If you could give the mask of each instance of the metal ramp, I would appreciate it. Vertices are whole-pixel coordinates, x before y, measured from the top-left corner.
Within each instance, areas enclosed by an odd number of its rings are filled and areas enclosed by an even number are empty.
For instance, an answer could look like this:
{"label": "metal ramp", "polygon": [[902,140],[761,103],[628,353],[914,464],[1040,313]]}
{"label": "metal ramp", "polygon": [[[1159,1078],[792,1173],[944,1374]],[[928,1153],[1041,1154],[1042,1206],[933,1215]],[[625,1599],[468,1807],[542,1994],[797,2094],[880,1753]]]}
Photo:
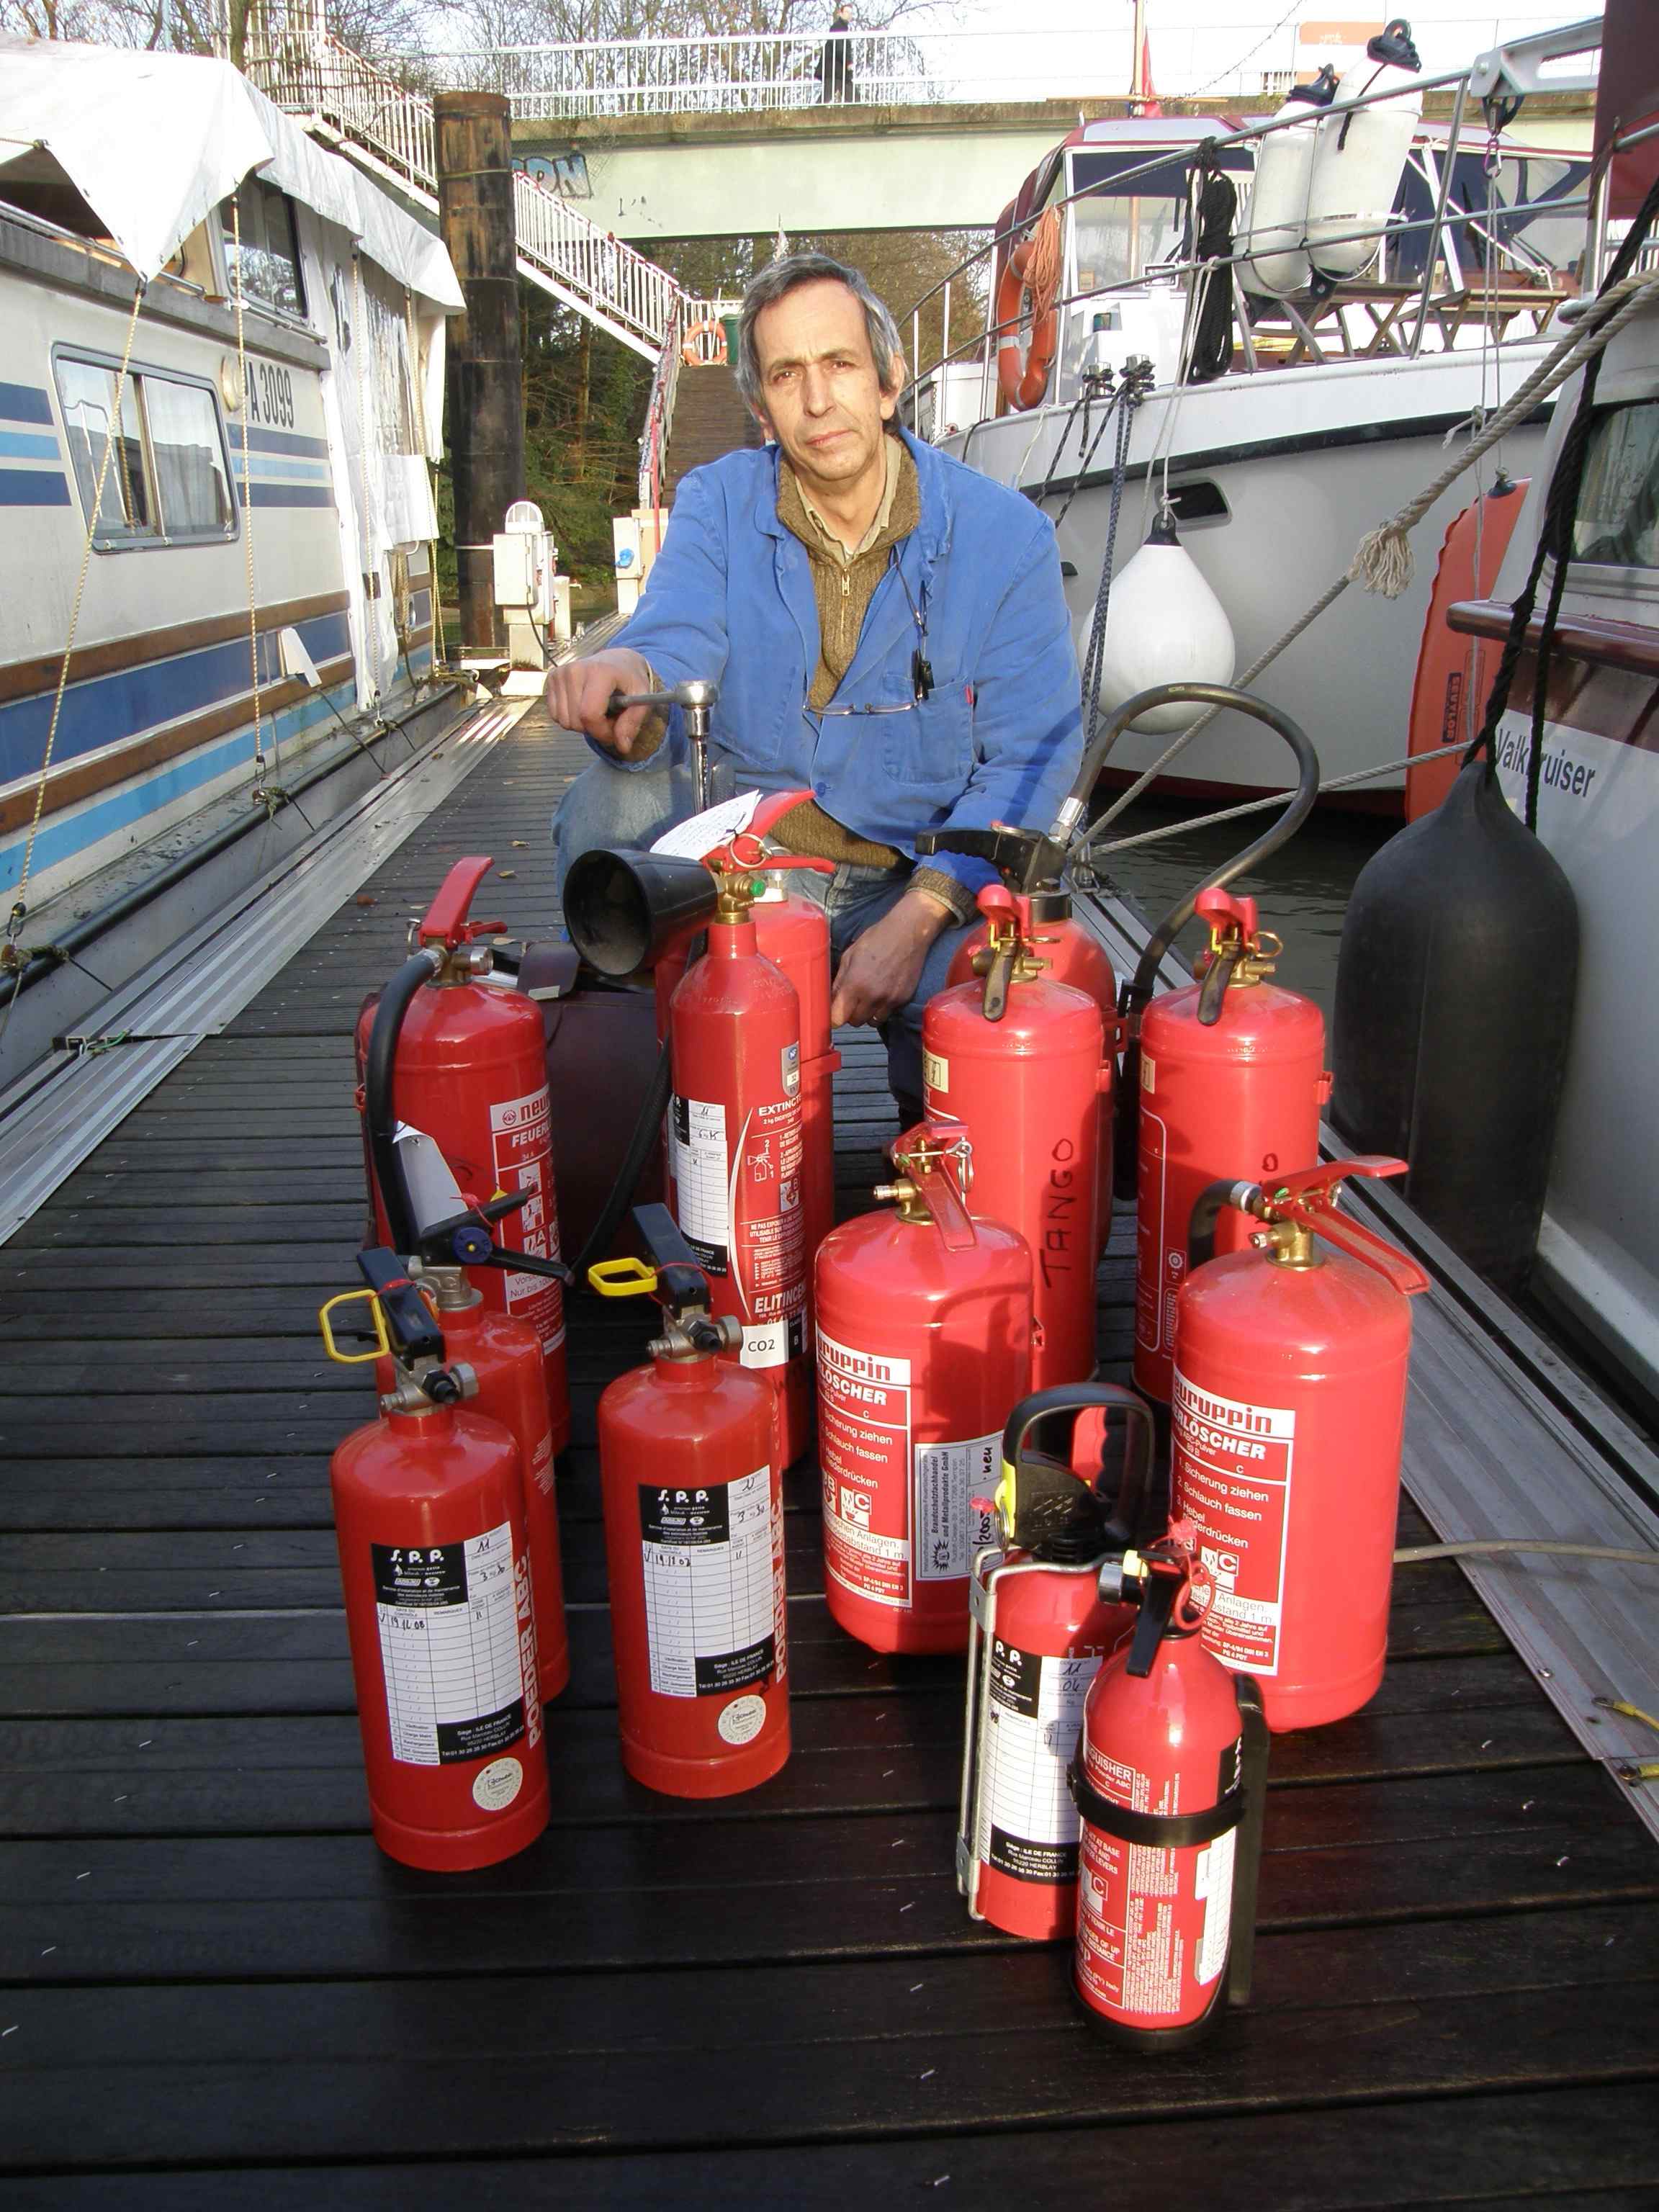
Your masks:
{"label": "metal ramp", "polygon": [[[273,103],[301,118],[319,139],[348,155],[384,184],[435,216],[438,204],[433,107],[430,98],[401,85],[326,31],[319,3],[290,6],[280,33],[252,24],[245,69],[251,80]],[[656,362],[684,320],[686,295],[670,273],[608,234],[529,174],[514,175],[519,273],[647,360]]]}

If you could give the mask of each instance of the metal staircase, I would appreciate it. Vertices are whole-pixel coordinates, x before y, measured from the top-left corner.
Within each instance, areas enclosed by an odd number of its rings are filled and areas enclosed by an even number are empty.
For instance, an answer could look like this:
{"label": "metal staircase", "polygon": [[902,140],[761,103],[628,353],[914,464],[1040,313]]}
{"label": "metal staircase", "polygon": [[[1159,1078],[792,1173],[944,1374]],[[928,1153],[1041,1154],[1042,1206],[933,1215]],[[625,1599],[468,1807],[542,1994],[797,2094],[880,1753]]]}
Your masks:
{"label": "metal staircase", "polygon": [[[280,30],[251,23],[246,74],[275,104],[302,118],[317,137],[338,148],[402,195],[435,214],[438,204],[432,103],[427,96],[408,90],[327,33],[319,0],[291,1]],[[667,271],[604,231],[537,179],[520,171],[514,176],[519,268],[522,276],[644,357],[656,363],[686,320],[684,289]]]}

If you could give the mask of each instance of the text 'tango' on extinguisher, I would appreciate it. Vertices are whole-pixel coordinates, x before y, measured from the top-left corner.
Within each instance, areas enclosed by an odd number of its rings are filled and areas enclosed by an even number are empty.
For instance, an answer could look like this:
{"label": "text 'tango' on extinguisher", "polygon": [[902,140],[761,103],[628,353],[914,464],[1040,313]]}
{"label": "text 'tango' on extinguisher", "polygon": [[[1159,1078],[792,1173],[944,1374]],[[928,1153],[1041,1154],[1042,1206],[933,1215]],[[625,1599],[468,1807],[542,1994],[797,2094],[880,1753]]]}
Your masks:
{"label": "text 'tango' on extinguisher", "polygon": [[[1037,1393],[1013,1408],[1002,1440],[1003,1469],[995,1502],[1001,1542],[979,1553],[970,1596],[972,1609],[957,1874],[970,1915],[1017,1936],[1041,1941],[1072,1936],[1076,1920],[1079,1825],[1067,1781],[1087,1692],[1103,1659],[1133,1625],[1133,1609],[1099,1594],[1103,1570],[1133,1542],[1151,1466],[1154,1435],[1150,1409],[1129,1390],[1086,1383]],[[1087,1412],[1121,1470],[1115,1482],[1102,1468],[1099,1441],[1091,1454],[1097,1473],[1087,1482],[1076,1471],[1079,1416]],[[1037,1449],[1038,1432],[1053,1435],[1064,1423],[1066,1449],[1054,1455]]]}
{"label": "text 'tango' on extinguisher", "polygon": [[[984,860],[998,871],[1006,889],[1018,898],[1027,944],[1024,957],[1048,980],[1081,990],[1099,1006],[1109,1043],[1115,1038],[1117,984],[1111,962],[1099,938],[1074,918],[1073,892],[1064,880],[1065,848],[1033,832],[1000,826],[991,830],[924,833],[918,842],[919,853],[949,850]],[[951,986],[991,976],[1000,959],[1006,957],[1007,921],[990,917],[968,936],[954,955],[945,980]],[[1099,1098],[1097,1247],[1103,1253],[1110,1235],[1113,1208],[1113,1099],[1109,1087]]]}
{"label": "text 'tango' on extinguisher", "polygon": [[963,1650],[969,1633],[968,1589],[974,1552],[983,1538],[974,1500],[990,1490],[1007,1407],[1026,1392],[1030,1364],[1031,1261],[1023,1238],[999,1224],[971,1219],[963,1196],[969,1170],[959,1133],[921,1125],[896,1140],[892,1155],[901,1179],[875,1193],[897,1200],[896,1211],[867,1212],[836,1228],[819,1251],[817,1270],[817,1338],[826,1596],[839,1626],[878,1651],[938,1652]]}
{"label": "text 'tango' on extinguisher", "polygon": [[1176,1522],[1160,1541],[1122,1557],[1117,1593],[1140,1608],[1133,1635],[1099,1669],[1086,1699],[1072,1787],[1081,1824],[1074,1984],[1091,2020],[1113,2038],[1144,2051],[1182,2050],[1214,2029],[1228,2002],[1243,2002],[1249,1988],[1268,1740],[1255,1686],[1248,1676],[1231,1674],[1206,1652],[1198,1635],[1207,1599],[1189,1525]]}
{"label": "text 'tango' on extinguisher", "polygon": [[726,1358],[741,1328],[734,1317],[711,1316],[708,1284],[664,1206],[643,1206],[633,1216],[654,1264],[622,1258],[590,1267],[589,1284],[603,1296],[653,1295],[665,1317],[647,1365],[613,1381],[599,1402],[599,1435],[613,1642],[624,1767],[636,1780],[668,1795],[699,1798],[728,1796],[764,1782],[783,1765],[790,1750],[781,1484],[772,1453],[773,1401],[761,1377]]}
{"label": "text 'tango' on extinguisher", "polygon": [[[437,1322],[389,1252],[362,1254],[375,1320],[376,1348],[358,1358],[393,1358],[398,1385],[381,1398],[381,1418],[349,1435],[333,1453],[331,1484],[374,1839],[392,1857],[422,1869],[456,1872],[490,1865],[523,1849],[544,1830],[549,1816],[549,1789],[537,1672],[537,1647],[518,1448],[506,1427],[461,1405],[477,1382],[465,1364],[449,1364]],[[330,1356],[340,1358],[327,1317],[362,1292],[329,1302],[321,1316]]]}
{"label": "text 'tango' on extinguisher", "polygon": [[[1269,1178],[1292,1162],[1316,1156],[1320,1111],[1329,1089],[1323,1018],[1313,1001],[1268,981],[1280,940],[1257,927],[1255,902],[1213,887],[1198,893],[1195,909],[1212,931],[1208,963],[1199,982],[1155,998],[1146,1008],[1133,1058],[1139,1106],[1136,1316],[1133,1372],[1138,1387],[1164,1403],[1170,1395],[1177,1299],[1188,1266],[1188,1224],[1199,1194],[1216,1178]],[[1226,1249],[1243,1231],[1224,1229]]]}
{"label": "text 'tango' on extinguisher", "polygon": [[[1335,1207],[1341,1179],[1403,1174],[1403,1160],[1367,1157],[1302,1170],[1267,1186],[1218,1184],[1201,1195],[1193,1214],[1193,1261],[1177,1313],[1172,1436],[1172,1509],[1194,1525],[1214,1595],[1202,1631],[1208,1650],[1258,1679],[1269,1726],[1277,1730],[1320,1724],[1356,1711],[1376,1692],[1384,1670],[1412,1325],[1409,1296],[1429,1288],[1427,1276],[1404,1254]],[[1225,1206],[1239,1210],[1254,1248],[1211,1258],[1214,1224]]]}
{"label": "text 'tango' on extinguisher", "polygon": [[526,996],[489,983],[491,952],[474,939],[500,925],[471,921],[467,908],[493,861],[473,855],[454,864],[416,931],[420,946],[359,1017],[356,1039],[376,1237],[406,1259],[416,1249],[416,1224],[404,1218],[394,1158],[401,1126],[431,1138],[460,1192],[475,1202],[499,1193],[519,1195],[519,1208],[501,1224],[501,1241],[518,1263],[487,1275],[480,1285],[487,1306],[532,1324],[544,1350],[555,1454],[563,1451],[570,1428],[562,1293],[550,1141],[551,1117],[541,1009]]}
{"label": "text 'tango' on extinguisher", "polygon": [[1113,1080],[1103,1017],[1096,1001],[1083,991],[1047,980],[1032,953],[1029,904],[999,884],[980,891],[978,905],[992,925],[992,960],[983,979],[940,991],[926,1006],[923,1024],[924,1104],[930,1123],[961,1123],[974,1150],[973,1212],[1024,1236],[1032,1255],[1034,1322],[1031,1380],[1042,1387],[1089,1378],[1096,1364],[1096,1268],[1098,1249],[1100,1103]]}

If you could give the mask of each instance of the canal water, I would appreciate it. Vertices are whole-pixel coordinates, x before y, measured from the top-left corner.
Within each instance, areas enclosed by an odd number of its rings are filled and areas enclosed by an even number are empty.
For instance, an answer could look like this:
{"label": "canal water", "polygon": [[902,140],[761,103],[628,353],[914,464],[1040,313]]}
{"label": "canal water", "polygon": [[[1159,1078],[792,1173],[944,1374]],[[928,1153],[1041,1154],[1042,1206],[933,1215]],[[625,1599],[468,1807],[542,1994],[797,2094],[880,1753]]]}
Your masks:
{"label": "canal water", "polygon": [[[1240,878],[1230,888],[1258,899],[1261,925],[1277,932],[1285,944],[1274,980],[1316,1000],[1329,1021],[1343,916],[1353,883],[1365,863],[1401,824],[1322,808],[1256,873]],[[1258,815],[1224,823],[1185,830],[1159,842],[1109,857],[1102,863],[1102,874],[1154,922],[1233,854],[1258,837],[1268,817]],[[1113,823],[1113,834],[1126,836],[1174,825],[1213,810],[1194,803],[1141,799]],[[1189,962],[1207,940],[1203,925],[1194,922],[1182,934],[1177,948]]]}

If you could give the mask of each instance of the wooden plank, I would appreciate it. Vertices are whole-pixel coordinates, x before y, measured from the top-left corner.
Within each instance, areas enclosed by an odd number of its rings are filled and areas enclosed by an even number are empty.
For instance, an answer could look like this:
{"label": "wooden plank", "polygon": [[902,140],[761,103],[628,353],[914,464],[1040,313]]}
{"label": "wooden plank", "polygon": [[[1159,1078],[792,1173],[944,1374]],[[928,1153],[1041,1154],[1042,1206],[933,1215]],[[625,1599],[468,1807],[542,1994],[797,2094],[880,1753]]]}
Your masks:
{"label": "wooden plank", "polygon": [[[931,1958],[958,1954],[1031,1954],[1017,1942],[968,1919],[951,1866],[955,1816],[940,1812],[781,1817],[754,1808],[716,1820],[556,1826],[532,1849],[473,1882],[417,1875],[385,1860],[358,1822],[334,1832],[118,1834],[0,1842],[0,1972],[17,1985],[214,1980],[405,1978],[436,1974],[591,1972],[793,1963],[814,1971],[833,1959]],[[1618,1799],[1604,1775],[1583,1766],[1506,1778],[1460,1776],[1379,1789],[1369,1784],[1283,1792],[1273,1803],[1259,1908],[1264,1929],[1321,1934],[1347,1926],[1401,1927],[1458,1916],[1630,1906],[1659,1898],[1659,1876],[1638,1825],[1610,1814]]]}
{"label": "wooden plank", "polygon": [[[973,2212],[1006,2212],[1011,2203],[1068,2203],[1079,2179],[1109,2163],[1115,2194],[1175,2212],[1213,2212],[1225,2203],[1297,2212],[1409,2212],[1431,2205],[1547,2206],[1553,2212],[1650,2212],[1659,2185],[1659,2120],[1650,2085],[1613,2086],[1277,2112],[1236,2111],[1221,2124],[1196,2121],[1174,2139],[1167,2122],[982,2134],[969,2142],[930,2131],[921,2114],[911,2136],[871,2144],[813,2142],[773,2148],[723,2148],[653,2154],[520,2155],[510,2161],[402,2160],[393,2148],[373,2163],[70,2175],[0,2185],[7,2212],[219,2212],[228,2198],[254,2212],[451,2212],[457,2201],[486,2189],[528,2212],[565,2212],[574,2205],[658,2211],[664,2204],[822,2207],[938,2201]],[[1409,2203],[1401,2193],[1403,2144],[1410,2146]]]}
{"label": "wooden plank", "polygon": [[[1198,2059],[1115,2054],[1110,2067],[1089,2063],[1096,2048],[1083,2021],[1019,2034],[943,2031],[905,2048],[902,2071],[884,2041],[770,2045],[765,2069],[766,2094],[744,2117],[749,2142],[799,2134],[808,2108],[817,2136],[878,2140],[982,2127],[988,2075],[994,2075],[1000,2124],[1042,2126],[1228,2113],[1235,2109],[1583,2084],[1659,2073],[1659,2007],[1608,2003],[1598,1989],[1563,1988],[1438,1999],[1435,2036],[1381,2036],[1373,2008],[1361,2005],[1231,2021]],[[268,2057],[200,2069],[151,2058],[147,2066],[30,2069],[11,2154],[32,2164],[151,2165],[160,2159],[241,2159],[489,2154],[507,2140],[523,2150],[704,2147],[729,2142],[732,2068],[745,2062],[732,2047],[678,2053],[672,2065],[612,2050],[553,2056],[523,2047],[504,2017],[496,2049],[390,2059],[289,2055],[273,2098]]]}

